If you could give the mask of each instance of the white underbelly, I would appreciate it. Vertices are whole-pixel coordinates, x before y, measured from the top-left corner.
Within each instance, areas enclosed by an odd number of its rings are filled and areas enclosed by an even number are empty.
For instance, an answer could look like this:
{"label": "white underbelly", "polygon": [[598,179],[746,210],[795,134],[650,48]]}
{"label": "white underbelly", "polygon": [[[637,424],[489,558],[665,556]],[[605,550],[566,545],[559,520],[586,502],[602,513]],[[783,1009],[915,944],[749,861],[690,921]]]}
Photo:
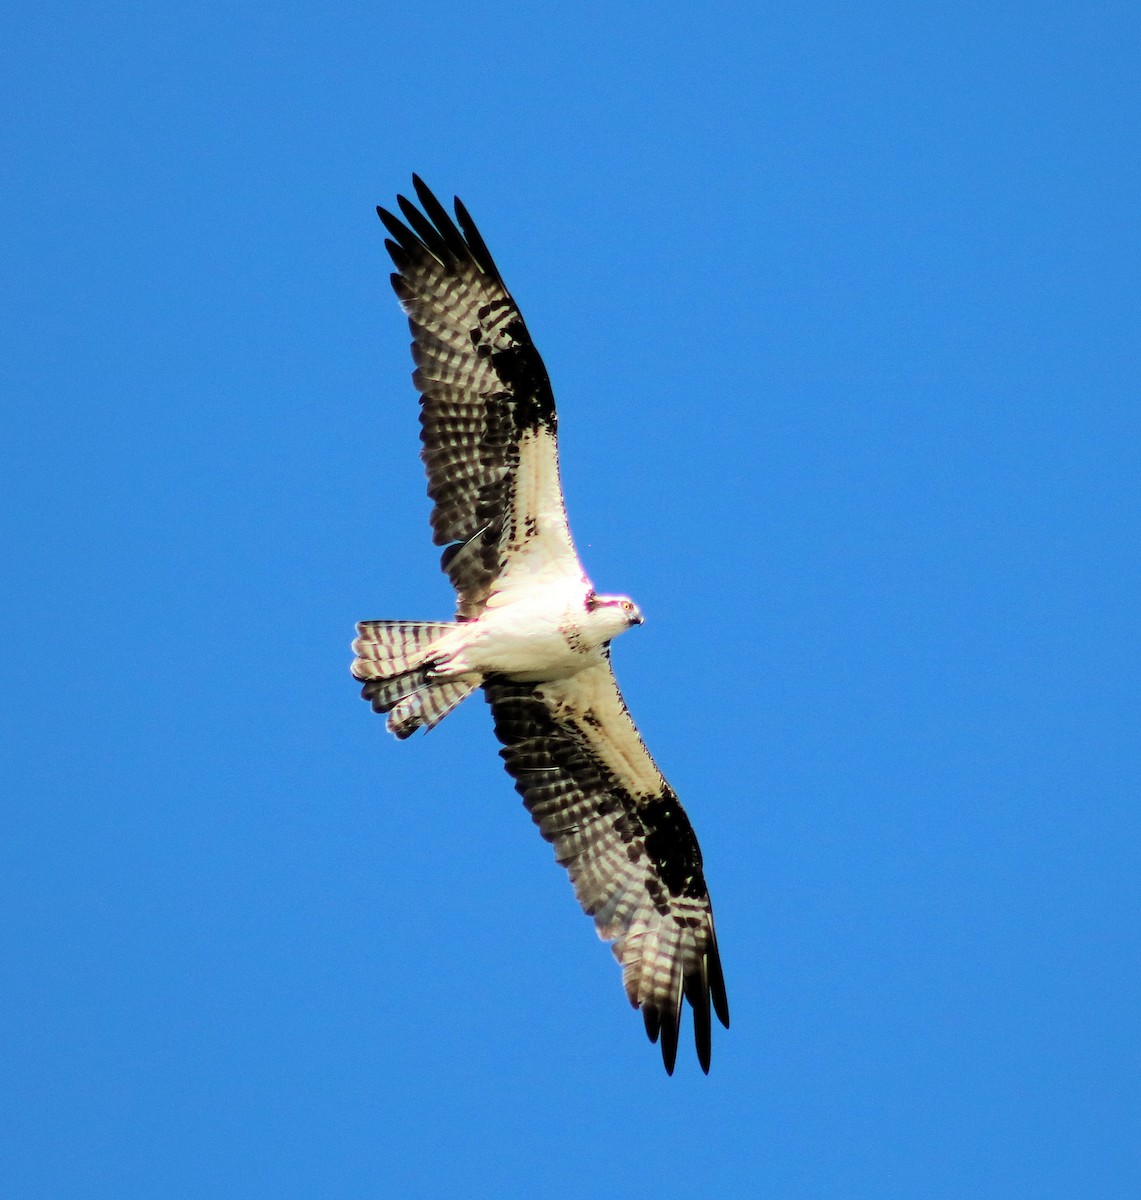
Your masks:
{"label": "white underbelly", "polygon": [[567,678],[600,660],[599,647],[585,645],[582,639],[557,627],[548,626],[544,629],[516,630],[491,628],[471,647],[468,656],[475,668],[484,674],[502,674],[517,682],[537,682]]}
{"label": "white underbelly", "polygon": [[598,642],[590,638],[573,618],[578,605],[567,604],[554,608],[549,606],[513,605],[489,610],[476,621],[459,625],[454,632],[433,647],[437,654],[436,669],[439,674],[460,674],[475,672],[484,675],[504,675],[517,682],[537,682],[564,679],[598,663],[604,657]]}

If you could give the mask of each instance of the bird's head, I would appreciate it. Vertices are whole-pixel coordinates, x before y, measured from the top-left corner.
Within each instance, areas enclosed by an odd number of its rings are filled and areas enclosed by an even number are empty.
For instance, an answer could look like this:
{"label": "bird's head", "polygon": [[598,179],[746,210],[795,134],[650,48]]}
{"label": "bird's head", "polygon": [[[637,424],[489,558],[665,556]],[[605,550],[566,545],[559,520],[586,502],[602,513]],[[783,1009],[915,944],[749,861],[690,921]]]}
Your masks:
{"label": "bird's head", "polygon": [[627,596],[598,594],[593,592],[586,599],[586,608],[596,626],[605,626],[611,638],[633,626],[642,624],[644,620],[643,614],[637,604]]}

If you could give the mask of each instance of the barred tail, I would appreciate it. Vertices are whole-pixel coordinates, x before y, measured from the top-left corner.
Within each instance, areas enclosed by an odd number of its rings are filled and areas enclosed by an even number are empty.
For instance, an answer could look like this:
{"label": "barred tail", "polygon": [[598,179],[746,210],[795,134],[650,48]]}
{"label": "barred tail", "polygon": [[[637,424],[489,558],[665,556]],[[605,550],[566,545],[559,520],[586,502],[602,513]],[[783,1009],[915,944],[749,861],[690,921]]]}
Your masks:
{"label": "barred tail", "polygon": [[431,729],[481,683],[479,675],[432,679],[428,674],[432,645],[456,626],[452,622],[381,621],[358,622],[358,636],[352,645],[356,658],[352,666],[353,675],[363,682],[362,697],[370,701],[375,712],[389,714],[388,729],[399,738],[406,738],[420,728]]}

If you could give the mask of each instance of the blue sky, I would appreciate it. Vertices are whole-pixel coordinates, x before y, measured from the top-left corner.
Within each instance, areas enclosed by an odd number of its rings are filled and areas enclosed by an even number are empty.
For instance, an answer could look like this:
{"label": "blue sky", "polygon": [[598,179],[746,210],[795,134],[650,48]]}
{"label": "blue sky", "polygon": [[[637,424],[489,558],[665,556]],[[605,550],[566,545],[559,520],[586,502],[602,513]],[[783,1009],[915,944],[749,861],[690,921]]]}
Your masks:
{"label": "blue sky", "polygon": [[[2,264],[10,304],[0,359],[4,830],[0,844],[6,1129],[0,1191],[12,1198],[727,1196],[1040,1200],[1139,1194],[1139,795],[1138,10],[1122,4],[622,5],[84,5],[48,2],[4,16]],[[430,736],[398,745],[356,695],[347,650],[358,617],[449,615],[451,598],[430,543],[406,340],[373,207],[407,189],[412,170],[471,208],[545,355],[561,408],[564,480],[574,531],[597,586],[634,595],[649,618],[614,650],[633,715],[698,828],[716,908],[734,1028],[715,1032],[711,1077],[699,1074],[687,1038],[671,1080],[622,997],[618,975],[500,767],[485,705],[473,699]]]}

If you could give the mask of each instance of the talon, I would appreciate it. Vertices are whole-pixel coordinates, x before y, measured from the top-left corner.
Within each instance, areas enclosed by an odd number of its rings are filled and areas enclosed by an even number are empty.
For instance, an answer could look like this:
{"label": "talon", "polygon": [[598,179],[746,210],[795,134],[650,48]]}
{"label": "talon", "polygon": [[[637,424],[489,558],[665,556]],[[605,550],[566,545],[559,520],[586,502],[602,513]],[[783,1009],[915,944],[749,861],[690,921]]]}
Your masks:
{"label": "talon", "polygon": [[440,678],[448,673],[445,669],[445,664],[449,662],[449,658],[445,657],[428,659],[421,667],[421,673],[422,677],[425,682]]}

